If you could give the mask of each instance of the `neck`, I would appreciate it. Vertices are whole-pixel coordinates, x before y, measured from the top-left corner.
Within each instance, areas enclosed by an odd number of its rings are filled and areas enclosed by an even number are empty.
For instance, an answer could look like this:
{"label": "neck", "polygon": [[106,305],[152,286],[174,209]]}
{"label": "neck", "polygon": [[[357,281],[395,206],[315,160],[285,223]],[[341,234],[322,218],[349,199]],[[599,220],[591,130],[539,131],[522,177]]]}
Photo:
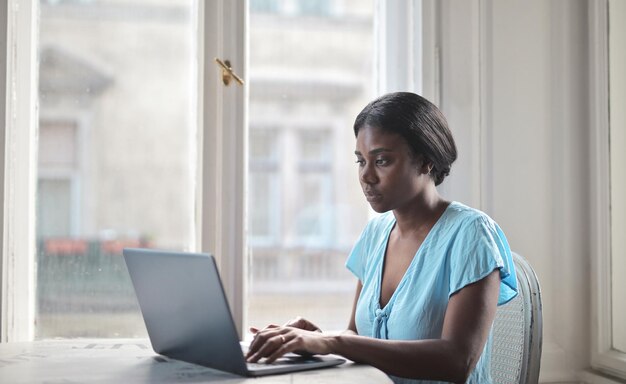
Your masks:
{"label": "neck", "polygon": [[402,208],[394,210],[393,213],[396,219],[396,228],[401,236],[424,230],[428,232],[443,213],[450,202],[441,197],[433,184],[432,184],[419,195],[409,204]]}

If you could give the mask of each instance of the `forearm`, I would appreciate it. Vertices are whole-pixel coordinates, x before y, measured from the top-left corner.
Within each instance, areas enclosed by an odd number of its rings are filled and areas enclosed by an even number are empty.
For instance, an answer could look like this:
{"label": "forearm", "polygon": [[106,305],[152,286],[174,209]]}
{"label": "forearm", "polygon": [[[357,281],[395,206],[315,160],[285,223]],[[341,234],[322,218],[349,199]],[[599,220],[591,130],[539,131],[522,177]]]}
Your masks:
{"label": "forearm", "polygon": [[359,336],[350,331],[332,337],[329,341],[331,353],[341,355],[353,361],[371,365],[391,375],[402,377],[449,381],[454,382],[464,382],[475,364],[467,351],[464,351],[452,342],[440,339],[434,340],[403,341],[397,340],[383,340]]}

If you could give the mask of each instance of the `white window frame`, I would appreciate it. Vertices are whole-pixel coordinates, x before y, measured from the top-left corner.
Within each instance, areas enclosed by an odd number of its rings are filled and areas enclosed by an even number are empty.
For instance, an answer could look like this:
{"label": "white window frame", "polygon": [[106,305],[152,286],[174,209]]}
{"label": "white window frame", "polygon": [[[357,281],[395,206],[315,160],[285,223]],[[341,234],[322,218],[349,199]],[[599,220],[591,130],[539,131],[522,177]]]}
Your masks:
{"label": "white window frame", "polygon": [[37,2],[26,0],[10,0],[2,3],[0,30],[6,33],[1,42],[3,54],[2,61],[5,67],[5,85],[6,109],[4,114],[5,126],[5,143],[0,149],[4,170],[3,228],[1,293],[2,309],[0,316],[0,342],[31,340],[34,336],[35,290],[34,256],[35,252],[35,210],[34,199],[36,187],[36,171],[37,87],[36,39],[37,35],[36,13]]}
{"label": "white window frame", "polygon": [[591,93],[591,111],[590,138],[591,186],[591,217],[592,245],[591,249],[592,281],[592,367],[626,379],[626,354],[612,349],[612,319],[611,310],[612,306],[611,265],[610,187],[609,160],[609,94],[608,19],[608,2],[604,0],[589,2]]}
{"label": "white window frame", "polygon": [[[626,65],[626,25],[622,22],[626,17],[626,3],[614,0],[609,0],[609,84],[610,134],[611,142],[610,146],[611,178],[611,234],[612,290],[615,298],[621,292],[626,292],[626,281],[622,278],[626,271],[626,239],[621,234],[626,231],[626,202],[622,199],[626,191],[626,176],[624,164],[626,164],[626,114],[623,109],[623,103],[626,96],[626,73],[624,69]],[[612,338],[614,348],[622,352],[626,358],[626,302],[622,297],[614,300],[612,306]]]}
{"label": "white window frame", "polygon": [[[4,253],[5,234],[4,236],[5,221],[4,217],[5,193],[5,148],[6,124],[0,124],[0,253],[0,342],[4,342],[7,338],[6,326],[7,311],[6,288],[4,287],[7,281],[7,268],[5,261]],[[7,118],[6,110],[7,102],[7,57],[7,38],[8,2],[2,2],[0,5],[0,89],[4,89],[6,92],[0,92],[0,121],[6,122]]]}
{"label": "white window frame", "polygon": [[434,20],[437,7],[435,0],[405,0],[401,1],[387,0],[378,0],[376,4],[375,17],[376,71],[378,75],[375,88],[380,95],[390,92],[401,91],[408,91],[422,94],[439,105],[438,80],[438,61],[436,53],[435,30]]}
{"label": "white window frame", "polygon": [[[243,79],[247,79],[247,0],[242,0],[196,1],[198,9],[195,27],[198,36],[197,53],[198,98],[196,103],[198,134],[196,152],[190,157],[197,160],[195,217],[196,225],[195,249],[212,253],[216,256],[235,322],[241,336],[245,318],[248,251],[245,238],[247,231],[245,202],[247,166],[247,113],[248,85],[240,86],[233,82],[228,87],[221,82],[221,72],[213,59],[229,60],[233,68]],[[0,116],[5,120],[0,137],[0,181],[4,187],[0,192],[0,243],[2,247],[0,285],[0,342],[33,340],[35,307],[35,242],[36,136],[38,119],[37,96],[37,2],[29,0],[9,0],[0,3],[0,73],[7,74],[0,81],[6,91],[0,104]],[[422,56],[422,46],[433,47],[432,13],[436,3],[431,0],[413,0],[401,2],[381,0],[377,4],[377,72],[382,80],[376,88],[379,94],[395,90],[420,92],[424,89],[428,98],[436,100],[437,77],[428,71],[438,71],[435,50],[428,50],[428,55]],[[397,53],[408,59],[406,68],[397,71],[398,58]],[[421,72],[427,73],[431,83],[422,85],[422,76],[414,76]],[[425,19],[424,25],[414,21]]]}
{"label": "white window frame", "polygon": [[219,266],[222,281],[239,334],[243,335],[245,312],[247,265],[248,252],[246,245],[247,224],[246,219],[246,178],[248,166],[247,115],[248,83],[241,86],[232,81],[228,87],[222,83],[221,72],[216,65],[214,58],[230,61],[234,71],[245,80],[247,76],[247,0],[242,0],[197,1],[199,7],[197,24],[198,38],[198,123],[199,131],[198,146],[197,203],[196,208],[197,248],[215,255]]}

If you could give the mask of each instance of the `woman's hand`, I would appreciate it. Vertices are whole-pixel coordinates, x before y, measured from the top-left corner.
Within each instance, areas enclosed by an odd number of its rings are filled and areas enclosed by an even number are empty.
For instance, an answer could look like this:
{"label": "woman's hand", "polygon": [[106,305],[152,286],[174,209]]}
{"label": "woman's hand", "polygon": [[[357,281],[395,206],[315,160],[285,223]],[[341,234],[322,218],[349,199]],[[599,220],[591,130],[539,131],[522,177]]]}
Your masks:
{"label": "woman's hand", "polygon": [[[283,327],[290,327],[297,328],[310,331],[322,332],[322,330],[311,322],[299,316],[284,324]],[[256,335],[261,329],[254,327],[250,327],[249,331]],[[264,330],[272,328],[279,328],[279,326],[275,324],[271,324],[262,329]]]}
{"label": "woman's hand", "polygon": [[297,328],[309,331],[322,332],[322,330],[314,324],[307,320],[299,316],[295,318],[286,323],[284,326],[289,327]]}
{"label": "woman's hand", "polygon": [[311,323],[303,319],[299,319],[305,321],[296,324],[315,329],[311,330],[289,326],[269,326],[261,330],[256,332],[253,340],[250,345],[246,358],[248,362],[258,362],[261,358],[266,358],[266,362],[270,363],[285,354],[291,352],[317,354],[326,354],[331,353],[331,343],[332,337],[322,334],[320,330]]}

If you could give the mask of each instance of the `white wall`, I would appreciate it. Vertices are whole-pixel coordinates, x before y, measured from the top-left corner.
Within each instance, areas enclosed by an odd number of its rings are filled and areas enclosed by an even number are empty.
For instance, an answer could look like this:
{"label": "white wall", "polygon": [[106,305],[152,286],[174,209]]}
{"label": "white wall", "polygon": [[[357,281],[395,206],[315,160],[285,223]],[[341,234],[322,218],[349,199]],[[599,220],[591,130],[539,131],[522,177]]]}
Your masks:
{"label": "white wall", "polygon": [[447,0],[440,2],[438,41],[441,46],[441,106],[457,139],[460,155],[447,186],[442,190],[450,197],[483,209],[499,223],[507,235],[513,250],[527,258],[536,271],[542,287],[544,310],[544,341],[540,381],[545,382],[577,382],[577,372],[589,366],[590,330],[589,222],[590,218],[588,142],[590,111],[589,91],[587,1],[547,1],[477,0],[463,3]]}

